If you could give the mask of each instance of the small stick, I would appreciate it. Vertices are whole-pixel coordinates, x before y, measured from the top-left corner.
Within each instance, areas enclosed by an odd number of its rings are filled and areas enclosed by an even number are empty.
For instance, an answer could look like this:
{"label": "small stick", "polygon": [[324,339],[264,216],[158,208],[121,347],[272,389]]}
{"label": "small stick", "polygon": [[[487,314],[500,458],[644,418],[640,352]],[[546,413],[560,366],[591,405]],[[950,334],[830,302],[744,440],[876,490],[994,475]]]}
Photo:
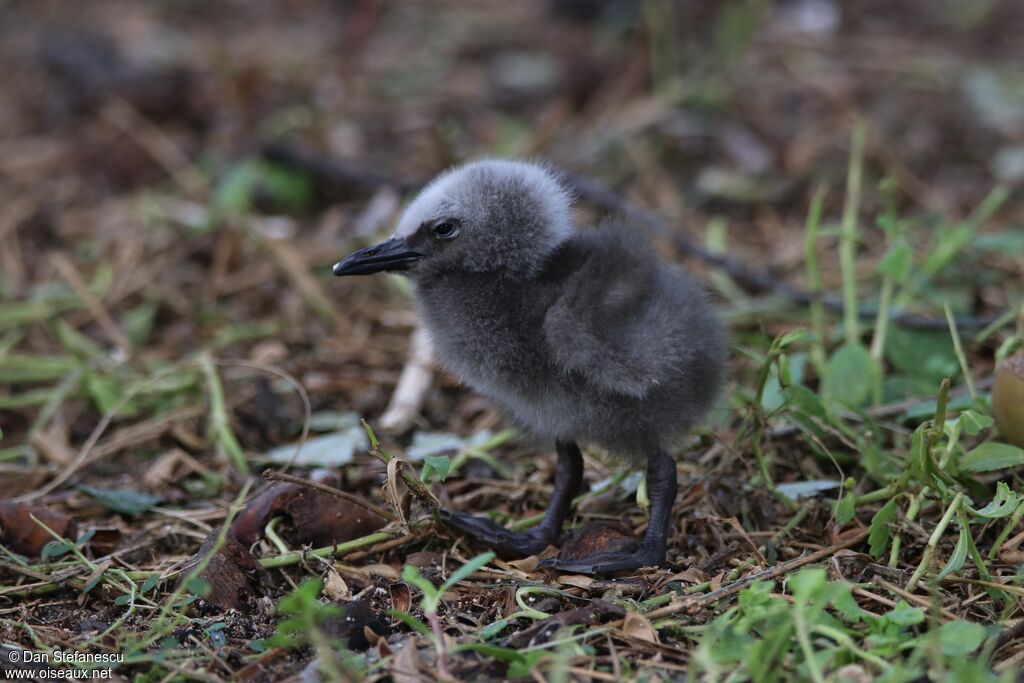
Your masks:
{"label": "small stick", "polygon": [[742,578],[732,583],[705,594],[674,601],[666,606],[644,613],[648,619],[656,619],[672,615],[696,605],[708,604],[729,596],[739,591],[754,581],[774,579],[800,567],[819,561],[839,551],[852,547],[867,537],[869,532],[865,528],[848,539],[809,554]]}
{"label": "small stick", "polygon": [[[926,609],[931,609],[931,602],[925,597],[911,593],[890,582],[877,576],[873,577],[873,583],[901,597]],[[938,608],[943,616],[950,620],[955,620],[957,616],[945,608]]]}
{"label": "small stick", "polygon": [[382,429],[392,432],[402,432],[409,428],[422,406],[433,379],[434,354],[433,345],[424,327],[418,326],[412,335],[406,362],[386,410],[379,420]]}
{"label": "small stick", "polygon": [[920,563],[907,583],[906,590],[909,594],[914,590],[925,571],[929,568],[939,541],[952,520],[964,497],[964,493],[957,493],[931,535],[927,544]]}
{"label": "small stick", "polygon": [[122,358],[127,358],[132,353],[132,343],[111,316],[100,300],[92,293],[80,272],[68,258],[61,251],[50,254],[50,262],[70,286],[108,338],[117,348]]}
{"label": "small stick", "polygon": [[395,521],[395,516],[389,511],[357,496],[331,486],[307,479],[290,475],[274,470],[266,470],[261,475],[264,479],[272,481],[281,481],[316,490],[342,499],[359,506],[389,521]]}

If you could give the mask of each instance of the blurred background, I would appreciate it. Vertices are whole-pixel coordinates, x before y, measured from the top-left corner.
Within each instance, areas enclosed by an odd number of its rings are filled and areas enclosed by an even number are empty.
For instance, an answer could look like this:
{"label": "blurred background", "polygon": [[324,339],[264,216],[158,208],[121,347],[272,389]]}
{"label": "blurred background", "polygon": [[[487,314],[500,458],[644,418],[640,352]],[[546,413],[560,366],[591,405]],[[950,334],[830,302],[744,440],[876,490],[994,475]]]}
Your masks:
{"label": "blurred background", "polygon": [[[341,254],[386,234],[412,189],[452,163],[485,155],[537,157],[601,180],[622,196],[663,216],[670,228],[796,286],[806,287],[804,223],[816,189],[827,188],[819,252],[826,291],[840,288],[836,227],[842,210],[852,129],[866,122],[858,272],[872,277],[885,245],[878,215],[899,216],[915,255],[934,249],[999,186],[1010,191],[973,218],[999,218],[984,223],[901,308],[940,315],[946,299],[960,315],[991,314],[1012,305],[1024,261],[1020,184],[1024,181],[1024,4],[1010,0],[791,1],[551,0],[441,2],[277,0],[74,3],[0,2],[0,289],[0,357],[5,358],[0,395],[4,466],[29,490],[42,479],[33,476],[83,442],[100,416],[158,370],[207,348],[216,356],[270,363],[295,375],[310,392],[314,410],[353,411],[372,420],[384,410],[402,367],[415,320],[401,280],[332,279],[328,268]],[[248,452],[258,453],[297,436],[302,406],[288,385],[237,371],[226,379],[239,438]],[[804,315],[784,297],[758,297],[665,242],[665,254],[709,276],[739,343],[760,344]],[[488,405],[442,377],[428,395],[417,425],[468,435],[501,423]],[[146,388],[120,411],[118,420],[155,418],[203,401],[198,374]],[[886,399],[936,387],[931,376],[912,387],[889,383]],[[601,218],[604,209],[582,202],[580,222]],[[863,286],[870,309],[878,281]]]}

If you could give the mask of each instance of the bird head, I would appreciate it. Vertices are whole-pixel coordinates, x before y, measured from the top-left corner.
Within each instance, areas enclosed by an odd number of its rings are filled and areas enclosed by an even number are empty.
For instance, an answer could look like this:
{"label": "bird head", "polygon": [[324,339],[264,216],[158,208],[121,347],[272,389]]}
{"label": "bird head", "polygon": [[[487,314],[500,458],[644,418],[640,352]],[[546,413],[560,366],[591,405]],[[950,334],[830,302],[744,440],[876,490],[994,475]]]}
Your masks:
{"label": "bird head", "polygon": [[334,266],[333,272],[338,276],[368,274],[386,271],[403,271],[414,278],[447,272],[467,272],[530,276],[540,270],[546,259],[571,233],[571,194],[548,168],[533,163],[505,160],[485,160],[466,164],[446,171],[425,187],[407,208],[390,240],[353,252]]}

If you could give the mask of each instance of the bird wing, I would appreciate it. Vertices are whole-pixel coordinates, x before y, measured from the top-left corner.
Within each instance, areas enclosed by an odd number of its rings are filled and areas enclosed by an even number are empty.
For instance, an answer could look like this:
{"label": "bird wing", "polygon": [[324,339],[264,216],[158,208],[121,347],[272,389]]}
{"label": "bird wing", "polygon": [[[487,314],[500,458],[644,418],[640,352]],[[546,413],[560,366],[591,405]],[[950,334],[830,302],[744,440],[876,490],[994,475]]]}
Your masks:
{"label": "bird wing", "polygon": [[544,338],[550,354],[561,371],[580,375],[591,384],[607,392],[642,397],[657,385],[662,367],[657,341],[645,328],[649,301],[655,293],[658,263],[646,244],[617,229],[606,228],[579,234],[585,257],[564,282],[561,293],[547,311],[543,326]]}

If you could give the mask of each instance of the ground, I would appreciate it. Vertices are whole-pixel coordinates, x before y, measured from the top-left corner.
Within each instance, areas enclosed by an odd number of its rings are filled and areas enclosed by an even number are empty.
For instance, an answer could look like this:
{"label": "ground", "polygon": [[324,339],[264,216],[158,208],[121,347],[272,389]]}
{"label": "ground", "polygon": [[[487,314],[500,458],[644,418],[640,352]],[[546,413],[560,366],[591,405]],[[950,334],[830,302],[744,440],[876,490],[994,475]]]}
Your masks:
{"label": "ground", "polygon": [[[0,297],[0,672],[29,670],[14,657],[71,651],[117,657],[112,674],[125,680],[456,679],[941,680],[1014,680],[1024,654],[1021,571],[1024,368],[1010,360],[1024,345],[1024,46],[1024,6],[1011,0],[714,2],[553,0],[407,3],[382,0],[141,3],[0,3]],[[435,521],[436,505],[489,514],[505,524],[537,518],[550,492],[554,448],[516,432],[494,407],[439,370],[410,410],[387,411],[402,374],[426,376],[408,289],[400,278],[331,278],[330,265],[342,255],[387,235],[414,188],[454,162],[486,155],[544,158],[564,170],[577,193],[579,223],[623,217],[706,283],[729,327],[733,348],[727,397],[676,454],[680,481],[667,566],[610,578],[563,575],[488,554]],[[565,541],[570,552],[610,545],[645,528],[643,481],[606,454],[588,449],[586,483]]]}

